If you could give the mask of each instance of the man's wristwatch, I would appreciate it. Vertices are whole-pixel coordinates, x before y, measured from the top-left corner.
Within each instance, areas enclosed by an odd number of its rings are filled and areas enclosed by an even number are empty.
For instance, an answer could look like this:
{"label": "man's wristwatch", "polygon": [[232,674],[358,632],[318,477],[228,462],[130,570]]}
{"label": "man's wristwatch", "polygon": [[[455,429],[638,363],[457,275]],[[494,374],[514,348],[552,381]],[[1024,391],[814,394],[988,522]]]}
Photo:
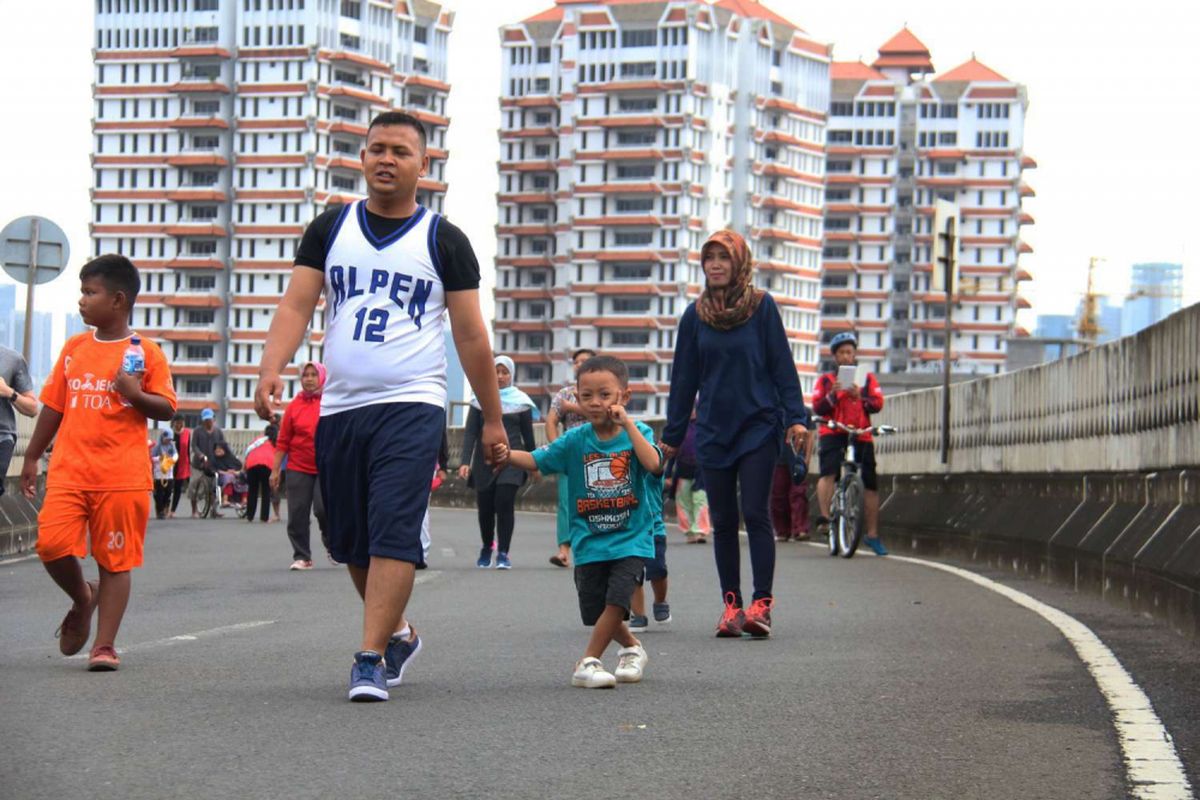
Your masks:
{"label": "man's wristwatch", "polygon": [[12,389],[11,393],[7,399],[11,403],[9,404],[14,404],[19,396],[19,393],[14,389]]}

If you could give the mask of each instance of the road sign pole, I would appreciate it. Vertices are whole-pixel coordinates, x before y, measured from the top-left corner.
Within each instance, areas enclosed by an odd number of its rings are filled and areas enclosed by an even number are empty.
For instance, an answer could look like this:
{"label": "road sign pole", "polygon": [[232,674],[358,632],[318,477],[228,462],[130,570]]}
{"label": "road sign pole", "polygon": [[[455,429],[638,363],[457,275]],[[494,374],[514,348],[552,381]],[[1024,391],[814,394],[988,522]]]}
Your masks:
{"label": "road sign pole", "polygon": [[31,221],[30,242],[30,257],[29,278],[27,282],[27,291],[25,307],[24,332],[24,339],[22,351],[26,365],[31,364],[31,348],[33,324],[34,295],[36,282],[35,278],[38,261],[38,253],[40,220],[36,217]]}
{"label": "road sign pole", "polygon": [[953,294],[957,277],[954,273],[954,256],[957,246],[957,217],[948,217],[945,222],[945,231],[937,231],[937,236],[944,237],[944,252],[943,263],[934,266],[934,269],[944,268],[945,309],[944,314],[943,379],[941,441],[941,464],[949,464],[951,411],[950,391],[951,381],[951,337],[953,332],[951,315]]}

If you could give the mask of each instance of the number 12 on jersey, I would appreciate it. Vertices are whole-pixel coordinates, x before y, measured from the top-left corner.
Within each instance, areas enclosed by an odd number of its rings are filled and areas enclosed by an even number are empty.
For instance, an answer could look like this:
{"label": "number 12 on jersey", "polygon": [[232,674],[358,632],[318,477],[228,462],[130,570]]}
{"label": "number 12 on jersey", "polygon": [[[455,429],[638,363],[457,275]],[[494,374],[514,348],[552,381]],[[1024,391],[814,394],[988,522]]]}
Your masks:
{"label": "number 12 on jersey", "polygon": [[375,343],[381,343],[385,341],[384,334],[389,318],[388,310],[360,308],[355,314],[356,321],[352,339]]}

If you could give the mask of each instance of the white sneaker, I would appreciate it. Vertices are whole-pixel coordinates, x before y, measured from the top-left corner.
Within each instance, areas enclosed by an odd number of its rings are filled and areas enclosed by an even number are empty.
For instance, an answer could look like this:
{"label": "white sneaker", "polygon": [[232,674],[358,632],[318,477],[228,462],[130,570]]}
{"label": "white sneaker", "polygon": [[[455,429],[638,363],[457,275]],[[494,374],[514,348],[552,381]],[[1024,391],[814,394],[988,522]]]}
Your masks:
{"label": "white sneaker", "polygon": [[289,570],[293,571],[308,570],[313,568],[312,563],[304,560],[296,560],[290,565]]}
{"label": "white sneaker", "polygon": [[648,662],[648,656],[641,644],[630,647],[622,648],[618,651],[619,663],[614,675],[618,682],[635,683],[642,679],[645,666]]}
{"label": "white sneaker", "polygon": [[571,680],[572,686],[586,688],[614,688],[617,682],[617,678],[606,670],[599,659],[592,657],[586,657],[577,664]]}

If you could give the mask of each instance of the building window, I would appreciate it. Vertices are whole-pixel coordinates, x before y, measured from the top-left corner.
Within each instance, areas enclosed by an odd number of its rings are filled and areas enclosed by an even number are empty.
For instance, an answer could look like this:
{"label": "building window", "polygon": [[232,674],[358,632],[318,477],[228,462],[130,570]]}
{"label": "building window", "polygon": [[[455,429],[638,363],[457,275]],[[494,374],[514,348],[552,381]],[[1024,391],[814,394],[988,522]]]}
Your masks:
{"label": "building window", "polygon": [[654,77],[656,66],[655,62],[633,62],[620,64],[620,74],[622,78],[635,77]]}
{"label": "building window", "polygon": [[198,291],[215,290],[216,286],[216,275],[189,275],[187,281],[187,288],[192,291]]}
{"label": "building window", "polygon": [[215,319],[215,311],[212,309],[189,309],[186,313],[186,323],[189,325],[210,325],[214,323]]}
{"label": "building window", "polygon": [[215,255],[217,251],[217,242],[214,240],[201,240],[193,239],[188,242],[188,255]]}
{"label": "building window", "polygon": [[551,59],[551,48],[548,46],[541,46],[537,48],[537,63],[550,63]]}
{"label": "building window", "polygon": [[185,353],[187,359],[194,361],[203,361],[212,360],[214,353],[214,347],[210,344],[190,344],[186,346]]}
{"label": "building window", "polygon": [[340,7],[340,12],[341,16],[353,19],[361,19],[361,4],[360,0],[342,0]]}
{"label": "building window", "polygon": [[645,30],[625,30],[621,32],[621,47],[638,47],[655,46],[657,43],[656,29],[647,29]]}
{"label": "building window", "polygon": [[194,41],[198,43],[213,43],[219,41],[219,28],[215,26],[207,26],[205,27],[198,27],[194,29]]}
{"label": "building window", "polygon": [[[344,33],[340,33],[340,44],[344,47],[356,50],[361,48],[361,38],[350,34]],[[354,5],[358,5],[356,2]]]}
{"label": "building window", "polygon": [[426,26],[414,26],[414,41],[417,43],[427,43],[428,41],[429,28]]}

